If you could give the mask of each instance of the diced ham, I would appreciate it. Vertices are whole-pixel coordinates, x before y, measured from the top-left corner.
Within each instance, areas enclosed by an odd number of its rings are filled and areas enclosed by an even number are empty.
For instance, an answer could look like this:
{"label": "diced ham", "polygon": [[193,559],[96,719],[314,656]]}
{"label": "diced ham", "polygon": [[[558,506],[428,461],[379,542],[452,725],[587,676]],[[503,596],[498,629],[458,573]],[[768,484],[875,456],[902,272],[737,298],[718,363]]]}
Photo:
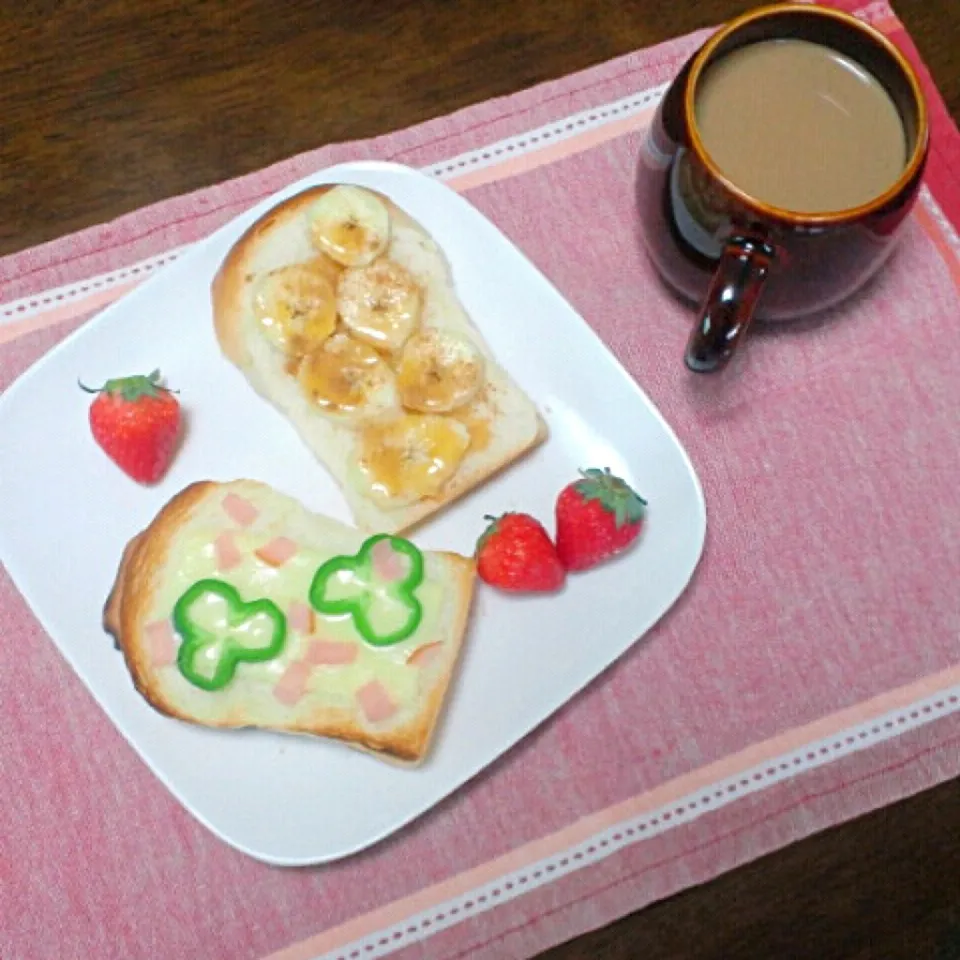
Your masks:
{"label": "diced ham", "polygon": [[167,619],[152,622],[146,625],[144,629],[151,661],[154,666],[161,667],[172,665],[176,658],[176,639],[171,622]]}
{"label": "diced ham", "polygon": [[311,673],[311,666],[303,660],[292,662],[283,673],[274,688],[273,693],[276,699],[285,705],[292,706],[300,700],[306,692],[307,683]]}
{"label": "diced ham", "polygon": [[245,527],[249,526],[255,521],[259,514],[258,509],[248,500],[232,492],[225,495],[222,501],[222,505],[228,516],[238,524]]}
{"label": "diced ham", "polygon": [[314,613],[311,607],[299,601],[294,601],[288,606],[287,617],[290,627],[299,633],[304,635],[308,635],[314,631],[315,621]]}
{"label": "diced ham", "polygon": [[357,644],[350,642],[342,642],[322,640],[313,640],[306,651],[305,660],[312,665],[345,665],[354,662],[358,654]]}
{"label": "diced ham", "polygon": [[414,667],[426,667],[431,663],[441,654],[442,648],[442,644],[438,642],[432,642],[419,647],[412,652],[407,659],[407,664]]}
{"label": "diced ham", "polygon": [[273,539],[259,548],[255,552],[256,556],[264,562],[275,567],[280,567],[295,555],[298,548],[296,543],[288,538],[281,536]]}
{"label": "diced ham", "polygon": [[386,689],[380,681],[373,680],[358,689],[356,695],[357,700],[364,714],[369,722],[376,723],[383,721],[389,718],[396,712],[397,708]]}
{"label": "diced ham", "polygon": [[217,568],[221,571],[226,571],[236,567],[242,562],[242,554],[234,540],[234,535],[232,531],[224,531],[218,535],[214,542]]}
{"label": "diced ham", "polygon": [[408,558],[394,549],[389,540],[380,540],[374,544],[370,554],[373,568],[379,579],[388,583],[399,581],[406,575],[408,568]]}

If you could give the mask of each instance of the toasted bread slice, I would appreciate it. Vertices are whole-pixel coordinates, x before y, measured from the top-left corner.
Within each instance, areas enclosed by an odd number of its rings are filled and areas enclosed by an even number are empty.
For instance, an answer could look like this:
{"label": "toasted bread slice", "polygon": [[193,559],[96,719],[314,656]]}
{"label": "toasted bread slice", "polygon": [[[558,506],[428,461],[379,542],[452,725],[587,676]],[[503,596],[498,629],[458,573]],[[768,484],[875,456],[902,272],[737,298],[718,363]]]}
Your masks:
{"label": "toasted bread slice", "polygon": [[[306,444],[334,478],[346,498],[356,526],[368,531],[402,532],[414,526],[520,458],[546,438],[546,425],[533,402],[499,363],[458,298],[445,255],[424,228],[383,195],[371,190],[390,214],[390,241],[379,257],[402,266],[415,280],[423,293],[418,330],[441,330],[466,338],[483,354],[484,374],[483,389],[463,407],[445,413],[468,427],[469,445],[455,471],[439,489],[398,502],[373,496],[360,471],[363,427],[329,416],[314,404],[298,378],[298,359],[277,349],[264,334],[255,311],[258,284],[272,271],[295,264],[309,264],[328,276],[336,290],[345,268],[317,249],[311,239],[311,212],[331,186],[311,188],[279,204],[253,224],[233,246],[211,285],[215,332],[224,355],[240,369],[254,389],[286,416]],[[337,334],[349,335],[341,316],[337,316]],[[396,369],[396,355],[385,359]],[[405,413],[402,403],[395,414]]]}
{"label": "toasted bread slice", "polygon": [[332,738],[398,762],[415,764],[424,758],[458,660],[471,606],[475,577],[474,560],[451,553],[418,551],[409,541],[394,536],[368,537],[330,518],[310,512],[297,501],[258,481],[192,483],[167,503],[148,527],[128,544],[104,610],[104,624],[122,652],[136,688],[161,713],[210,727],[253,727]]}

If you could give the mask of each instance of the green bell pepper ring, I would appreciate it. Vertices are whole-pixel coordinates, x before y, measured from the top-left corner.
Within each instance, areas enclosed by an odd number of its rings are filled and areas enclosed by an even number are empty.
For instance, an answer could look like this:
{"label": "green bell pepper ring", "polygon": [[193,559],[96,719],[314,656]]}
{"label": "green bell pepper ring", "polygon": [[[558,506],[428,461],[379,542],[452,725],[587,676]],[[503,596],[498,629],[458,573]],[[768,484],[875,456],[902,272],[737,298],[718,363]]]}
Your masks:
{"label": "green bell pepper ring", "polygon": [[[310,603],[320,613],[329,615],[350,614],[358,632],[367,643],[377,647],[386,647],[402,642],[416,631],[423,617],[423,609],[415,591],[424,579],[424,557],[415,545],[404,539],[386,534],[380,534],[367,539],[355,556],[334,556],[315,571],[309,592]],[[382,541],[406,563],[397,576],[385,577],[377,573],[374,552]],[[400,621],[396,629],[380,632],[373,625],[378,605],[390,602],[393,613]],[[335,597],[328,596],[335,582],[347,594]]]}
{"label": "green bell pepper ring", "polygon": [[[245,602],[235,588],[229,584],[215,579],[202,579],[191,585],[175,604],[173,612],[173,625],[182,638],[177,658],[178,669],[187,681],[206,691],[215,691],[224,688],[233,678],[240,662],[263,662],[277,657],[283,649],[286,637],[286,618],[277,605],[267,598]],[[227,621],[224,632],[211,630],[196,623],[192,609],[207,594],[222,598],[227,608]],[[270,621],[271,627],[268,642],[259,646],[248,646],[237,637],[238,631],[256,615],[263,615]],[[211,648],[219,645],[219,654],[212,675],[197,669],[197,658]]]}

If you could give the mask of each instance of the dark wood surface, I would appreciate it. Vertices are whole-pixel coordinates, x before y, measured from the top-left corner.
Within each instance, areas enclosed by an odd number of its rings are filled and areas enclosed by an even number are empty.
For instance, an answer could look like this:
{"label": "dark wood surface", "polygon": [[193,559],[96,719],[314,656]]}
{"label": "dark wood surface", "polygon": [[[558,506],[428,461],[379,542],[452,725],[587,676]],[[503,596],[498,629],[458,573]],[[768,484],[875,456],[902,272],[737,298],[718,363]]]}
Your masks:
{"label": "dark wood surface", "polygon": [[[540,82],[724,19],[755,5],[745,0],[306,0],[0,0],[0,254],[9,253],[189,190],[200,188],[332,141],[380,134]],[[950,784],[802,842],[545,954],[543,960],[739,960],[874,960],[960,960],[960,785]],[[960,116],[960,0],[894,0],[956,119]]]}
{"label": "dark wood surface", "polygon": [[[12,252],[175,194],[206,186],[329,142],[379,134],[541,82],[724,19],[754,6],[747,0],[289,0],[281,5],[266,0],[0,0],[0,211],[0,254]],[[896,8],[912,32],[953,112],[960,111],[960,0],[899,0]]]}
{"label": "dark wood surface", "polygon": [[655,904],[604,929],[586,935],[541,954],[539,960],[960,960],[960,784],[952,782],[795,844],[705,884]]}

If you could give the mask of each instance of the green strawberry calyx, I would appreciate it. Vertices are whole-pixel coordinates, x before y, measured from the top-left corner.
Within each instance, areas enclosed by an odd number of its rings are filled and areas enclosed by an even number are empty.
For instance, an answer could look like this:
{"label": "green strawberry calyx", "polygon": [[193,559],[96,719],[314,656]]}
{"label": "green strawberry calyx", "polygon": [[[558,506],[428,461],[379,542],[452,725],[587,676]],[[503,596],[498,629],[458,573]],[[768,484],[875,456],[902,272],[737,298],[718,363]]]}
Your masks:
{"label": "green strawberry calyx", "polygon": [[497,533],[500,522],[509,514],[507,513],[500,516],[484,515],[484,520],[487,521],[488,525],[477,541],[475,549],[475,556],[478,556],[488,541]]}
{"label": "green strawberry calyx", "polygon": [[582,479],[574,482],[573,487],[584,501],[599,501],[605,510],[614,515],[617,528],[640,521],[643,517],[647,502],[621,478],[612,474],[609,468],[580,470]]}
{"label": "green strawberry calyx", "polygon": [[143,397],[154,397],[164,393],[176,393],[161,383],[161,371],[157,368],[148,376],[138,375],[109,379],[100,387],[92,388],[85,385],[78,379],[78,385],[87,393],[104,393],[110,396],[118,395],[127,402],[135,402]]}

